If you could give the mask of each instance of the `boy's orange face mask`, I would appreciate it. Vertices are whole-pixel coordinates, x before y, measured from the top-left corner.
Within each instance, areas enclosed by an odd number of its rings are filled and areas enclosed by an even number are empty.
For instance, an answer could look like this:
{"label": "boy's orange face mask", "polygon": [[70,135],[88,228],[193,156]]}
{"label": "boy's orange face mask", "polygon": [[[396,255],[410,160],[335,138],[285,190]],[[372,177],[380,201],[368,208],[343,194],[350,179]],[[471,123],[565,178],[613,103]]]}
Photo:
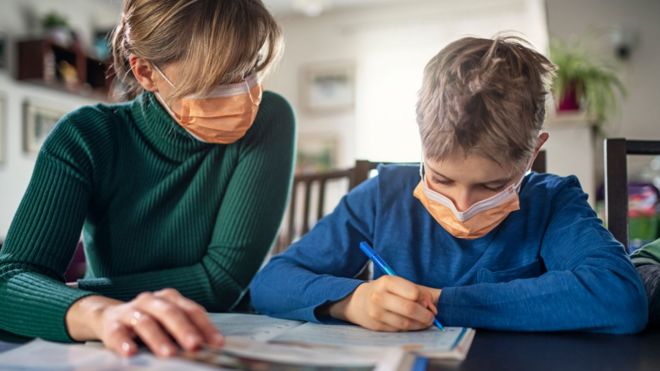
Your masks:
{"label": "boy's orange face mask", "polygon": [[423,162],[420,166],[421,181],[415,189],[413,195],[418,198],[427,210],[440,225],[448,232],[457,238],[470,239],[476,239],[484,236],[500,224],[510,213],[519,209],[519,200],[518,193],[523,177],[516,184],[511,184],[502,191],[488,198],[474,204],[464,211],[458,211],[451,199],[431,189],[422,171]]}
{"label": "boy's orange face mask", "polygon": [[[209,143],[224,144],[231,144],[242,138],[253,124],[262,98],[262,88],[257,79],[256,74],[251,74],[243,82],[219,86],[209,93],[203,96],[190,96],[182,98],[170,105],[166,104],[158,92],[155,93],[159,100],[177,123],[198,140]],[[174,88],[173,84],[159,68],[154,65],[155,70]]]}

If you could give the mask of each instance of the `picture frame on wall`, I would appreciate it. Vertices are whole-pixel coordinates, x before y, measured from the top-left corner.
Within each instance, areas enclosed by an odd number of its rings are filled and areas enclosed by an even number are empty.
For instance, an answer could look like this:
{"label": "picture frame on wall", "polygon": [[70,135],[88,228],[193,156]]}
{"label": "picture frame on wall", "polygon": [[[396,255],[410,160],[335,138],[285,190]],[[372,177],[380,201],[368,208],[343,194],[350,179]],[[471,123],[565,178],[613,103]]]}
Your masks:
{"label": "picture frame on wall", "polygon": [[7,33],[1,30],[0,31],[0,70],[4,70],[7,69],[7,64],[8,44],[8,40]]}
{"label": "picture frame on wall", "polygon": [[34,154],[38,153],[43,143],[56,124],[60,119],[66,113],[51,106],[26,100],[23,104],[23,148],[25,153],[30,154]]}
{"label": "picture frame on wall", "polygon": [[6,125],[7,109],[6,96],[0,91],[0,164],[5,163],[6,155],[6,144],[7,146],[6,139],[7,134],[6,131]]}
{"label": "picture frame on wall", "polygon": [[314,114],[322,114],[337,113],[354,109],[355,99],[355,63],[348,61],[338,61],[340,62],[326,63],[306,66],[302,70],[300,93],[300,98],[302,107],[306,112]]}
{"label": "picture frame on wall", "polygon": [[316,173],[336,169],[338,163],[339,147],[339,141],[337,136],[329,134],[311,134],[301,133],[299,136],[296,157],[296,166],[295,173],[302,174]]}

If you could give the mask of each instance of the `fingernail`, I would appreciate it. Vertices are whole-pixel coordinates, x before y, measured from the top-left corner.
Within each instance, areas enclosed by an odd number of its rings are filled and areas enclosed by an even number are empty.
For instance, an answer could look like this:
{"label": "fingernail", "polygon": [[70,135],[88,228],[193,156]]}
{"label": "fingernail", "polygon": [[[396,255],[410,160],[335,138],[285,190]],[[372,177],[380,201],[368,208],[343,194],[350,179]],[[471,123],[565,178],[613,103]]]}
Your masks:
{"label": "fingernail", "polygon": [[220,334],[214,334],[212,340],[217,344],[222,344],[224,341],[224,336],[223,336]]}
{"label": "fingernail", "polygon": [[190,334],[192,335],[190,335],[187,336],[187,342],[190,348],[192,348],[199,345],[202,341],[202,340],[199,336]]}
{"label": "fingernail", "polygon": [[129,355],[131,351],[131,347],[129,343],[127,342],[123,342],[121,345],[121,349],[123,354],[128,355]]}
{"label": "fingernail", "polygon": [[161,345],[160,348],[160,354],[163,356],[168,357],[172,355],[173,355],[174,351],[170,346],[166,345]]}

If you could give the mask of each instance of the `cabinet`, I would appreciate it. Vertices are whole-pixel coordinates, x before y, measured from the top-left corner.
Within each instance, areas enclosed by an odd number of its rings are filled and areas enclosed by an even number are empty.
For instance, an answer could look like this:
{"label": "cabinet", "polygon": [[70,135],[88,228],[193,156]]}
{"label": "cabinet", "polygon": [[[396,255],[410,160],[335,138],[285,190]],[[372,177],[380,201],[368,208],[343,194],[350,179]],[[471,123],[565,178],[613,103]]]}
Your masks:
{"label": "cabinet", "polygon": [[17,64],[16,73],[18,80],[34,83],[57,89],[65,90],[75,94],[88,96],[93,95],[106,100],[112,81],[112,72],[108,70],[110,65],[109,61],[103,61],[87,55],[78,45],[68,46],[59,45],[47,39],[18,40],[16,47]]}

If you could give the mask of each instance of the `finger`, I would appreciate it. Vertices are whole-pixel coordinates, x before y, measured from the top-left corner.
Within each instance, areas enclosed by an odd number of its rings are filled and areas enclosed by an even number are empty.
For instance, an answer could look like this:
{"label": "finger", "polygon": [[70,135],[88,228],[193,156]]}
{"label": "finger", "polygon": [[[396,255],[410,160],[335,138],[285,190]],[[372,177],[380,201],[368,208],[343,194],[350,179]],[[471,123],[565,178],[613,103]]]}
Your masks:
{"label": "finger", "polygon": [[111,349],[122,356],[127,357],[134,355],[138,349],[137,344],[133,340],[133,332],[126,326],[117,322],[113,329],[108,332],[106,336],[102,339],[104,344],[107,348]]}
{"label": "finger", "polygon": [[394,276],[386,276],[383,280],[384,287],[387,291],[409,300],[414,301],[419,301],[422,295],[422,291],[420,287],[413,283],[403,278]]}
{"label": "finger", "polygon": [[387,332],[396,332],[400,331],[399,329],[379,319],[374,319],[372,318],[366,323],[361,326],[374,331]]}
{"label": "finger", "polygon": [[168,331],[182,348],[190,351],[200,348],[203,342],[202,336],[197,328],[191,321],[183,310],[177,305],[165,299],[156,297],[152,294],[144,293],[139,296],[136,302],[140,309],[152,317]]}
{"label": "finger", "polygon": [[165,357],[173,356],[177,353],[177,349],[168,336],[163,330],[156,320],[147,314],[137,310],[136,310],[126,312],[125,318],[122,318],[122,322],[131,328],[137,335],[147,346],[154,354]]}
{"label": "finger", "polygon": [[386,293],[377,297],[378,305],[379,305],[386,310],[402,316],[423,325],[429,324],[433,322],[434,315],[432,311],[415,301],[408,300],[399,296],[390,293]]}
{"label": "finger", "polygon": [[206,311],[202,306],[180,294],[179,292],[173,289],[166,289],[155,293],[154,295],[158,297],[162,297],[177,305],[185,311],[189,318],[196,326],[201,333],[208,344],[216,346],[222,346],[224,343],[224,338],[220,332],[210,320]]}
{"label": "finger", "polygon": [[425,329],[431,326],[428,324],[424,324],[397,313],[388,311],[384,311],[380,317],[380,321],[384,323],[385,325],[393,328],[397,331],[413,331]]}

